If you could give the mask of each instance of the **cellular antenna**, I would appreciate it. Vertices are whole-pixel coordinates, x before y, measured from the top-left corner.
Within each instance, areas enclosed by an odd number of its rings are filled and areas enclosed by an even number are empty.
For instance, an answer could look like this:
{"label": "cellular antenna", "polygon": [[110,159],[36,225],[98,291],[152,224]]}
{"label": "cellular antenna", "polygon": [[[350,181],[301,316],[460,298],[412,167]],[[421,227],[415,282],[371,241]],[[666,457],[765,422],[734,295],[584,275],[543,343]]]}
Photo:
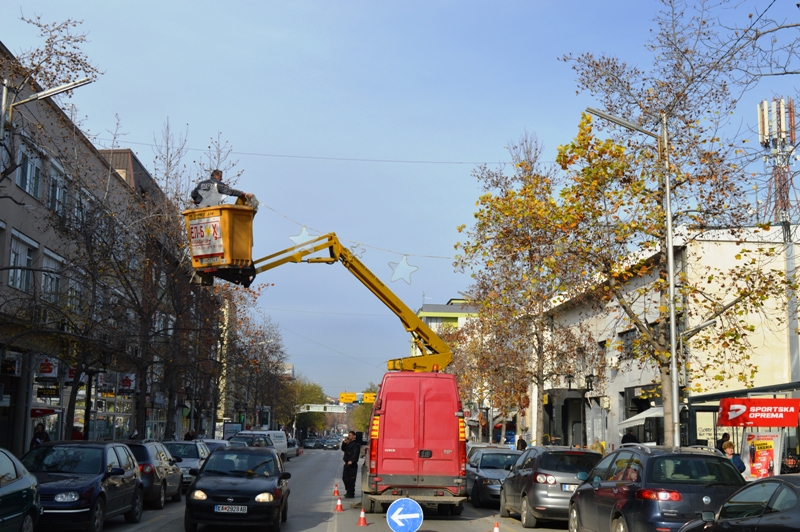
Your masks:
{"label": "cellular antenna", "polygon": [[796,208],[800,201],[800,195],[794,185],[790,168],[795,158],[796,129],[795,124],[795,110],[793,98],[783,98],[763,101],[758,104],[758,126],[759,142],[766,151],[763,157],[766,166],[772,169],[762,213],[764,220],[774,222],[788,222],[798,213],[792,213],[792,203]]}

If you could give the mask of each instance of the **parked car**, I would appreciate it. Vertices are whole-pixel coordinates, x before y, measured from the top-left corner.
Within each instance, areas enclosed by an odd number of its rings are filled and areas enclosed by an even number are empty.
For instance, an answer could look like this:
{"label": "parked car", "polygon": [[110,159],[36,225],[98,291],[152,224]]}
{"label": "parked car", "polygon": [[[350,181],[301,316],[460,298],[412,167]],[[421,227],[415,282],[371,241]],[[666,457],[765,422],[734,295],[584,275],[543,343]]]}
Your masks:
{"label": "parked car", "polygon": [[194,479],[190,471],[195,468],[200,469],[211,452],[203,441],[199,440],[193,441],[167,441],[163,442],[165,446],[174,457],[180,457],[182,460],[180,466],[183,476],[182,484],[185,492]]}
{"label": "parked car", "polygon": [[291,458],[298,456],[300,452],[301,447],[299,446],[298,441],[294,438],[289,438],[287,441],[287,462]]}
{"label": "parked car", "polygon": [[502,445],[495,443],[491,443],[479,442],[475,443],[471,442],[467,442],[466,446],[467,452],[467,460],[476,452],[481,449],[490,449],[509,450],[512,448],[508,445]]}
{"label": "parked car", "polygon": [[570,497],[581,482],[576,475],[582,471],[585,475],[603,458],[600,453],[581,449],[559,446],[534,446],[524,451],[510,468],[509,473],[501,487],[500,500],[500,515],[505,518],[512,512],[520,515],[523,528],[534,528],[539,519],[554,520],[568,520]]}
{"label": "parked car", "polygon": [[483,448],[473,453],[472,457],[468,460],[466,468],[467,492],[474,507],[478,508],[487,503],[500,503],[500,489],[502,484],[509,472],[508,466],[512,466],[523,452],[507,449]]}
{"label": "parked car", "polygon": [[184,526],[185,532],[196,532],[198,524],[268,526],[271,532],[279,532],[281,523],[287,521],[290,490],[288,481],[292,474],[285,471],[279,457],[274,448],[264,447],[221,448],[210,456],[201,470],[191,470],[196,477],[187,494]]}
{"label": "parked car", "polygon": [[317,448],[316,446],[317,442],[317,439],[313,438],[306,438],[303,442],[303,448],[306,449],[313,449]]}
{"label": "parked car", "polygon": [[90,532],[99,532],[104,528],[105,521],[122,514],[128,523],[137,523],[141,520],[144,496],[142,483],[138,466],[130,450],[126,445],[115,442],[60,441],[43,443],[22,456],[22,464],[38,479],[41,504],[43,509],[38,526],[42,528],[84,529]]}
{"label": "parked car", "polygon": [[622,444],[619,448],[602,459],[590,473],[581,473],[577,476],[583,482],[572,495],[569,512],[569,530],[576,531],[588,526],[595,532],[644,532],[677,530],[701,512],[716,510],[746,482],[729,459],[712,449],[651,447],[639,444]]}
{"label": "parked car", "polygon": [[704,531],[711,532],[751,530],[761,532],[783,532],[800,524],[800,475],[788,474],[761,479],[745,486],[728,498],[717,511],[702,511],[700,518],[689,522],[681,528],[679,532],[697,532]]}
{"label": "parked car", "polygon": [[180,502],[182,491],[182,472],[177,463],[182,462],[180,457],[173,457],[168,449],[162,443],[155,441],[146,441],[127,440],[123,443],[130,448],[138,464],[144,489],[145,501],[151,503],[156,508],[160,509],[164,507],[167,497],[171,497],[173,502]]}
{"label": "parked car", "polygon": [[32,532],[39,519],[41,508],[38,486],[38,481],[12,453],[0,447],[0,494],[2,494],[2,503],[0,503],[0,532]]}
{"label": "parked car", "polygon": [[233,440],[229,440],[229,443],[230,447],[246,447],[248,446],[246,442],[244,441]]}
{"label": "parked car", "polygon": [[263,434],[240,432],[228,440],[231,442],[242,442],[249,447],[273,447],[271,439],[267,436]]}
{"label": "parked car", "polygon": [[206,445],[211,453],[216,449],[220,447],[230,447],[231,445],[230,441],[226,440],[210,439],[202,439],[201,441],[206,444]]}
{"label": "parked car", "polygon": [[254,428],[247,431],[238,432],[237,436],[248,434],[263,435],[271,442],[270,445],[274,448],[283,462],[286,458],[288,436],[283,430],[271,430],[260,428]]}

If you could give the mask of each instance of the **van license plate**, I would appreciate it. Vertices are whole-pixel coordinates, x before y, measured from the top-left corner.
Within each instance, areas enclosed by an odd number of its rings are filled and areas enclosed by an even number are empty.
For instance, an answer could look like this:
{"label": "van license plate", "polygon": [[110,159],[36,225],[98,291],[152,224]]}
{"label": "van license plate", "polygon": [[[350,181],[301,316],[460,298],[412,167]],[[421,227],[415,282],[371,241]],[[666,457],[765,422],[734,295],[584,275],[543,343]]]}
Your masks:
{"label": "van license plate", "polygon": [[562,484],[562,491],[567,492],[574,492],[578,486],[577,484]]}
{"label": "van license plate", "polygon": [[247,506],[215,505],[215,512],[228,513],[247,513]]}

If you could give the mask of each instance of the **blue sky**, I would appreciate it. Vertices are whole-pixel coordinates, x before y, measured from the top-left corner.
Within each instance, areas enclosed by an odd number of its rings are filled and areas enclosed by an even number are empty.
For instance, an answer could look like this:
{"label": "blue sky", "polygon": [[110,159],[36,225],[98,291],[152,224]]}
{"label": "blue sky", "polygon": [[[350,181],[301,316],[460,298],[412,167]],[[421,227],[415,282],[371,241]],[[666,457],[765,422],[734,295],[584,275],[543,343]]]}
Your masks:
{"label": "blue sky", "polygon": [[[573,138],[583,108],[595,104],[587,94],[576,95],[573,71],[557,58],[571,52],[609,53],[646,68],[651,62],[644,48],[659,3],[641,0],[547,1],[266,2],[262,1],[125,2],[44,0],[20,6],[25,16],[42,15],[44,21],[81,20],[90,40],[83,49],[104,73],[96,83],[77,89],[72,100],[100,147],[108,147],[118,114],[124,134],[118,144],[132,149],[152,169],[153,143],[168,117],[175,131],[188,128],[189,163],[202,157],[203,150],[218,133],[230,143],[243,174],[237,188],[254,192],[264,206],[255,219],[254,256],[260,257],[289,246],[304,225],[312,235],[335,232],[345,244],[361,243],[365,250],[361,260],[413,310],[426,303],[443,303],[469,288],[470,277],[452,270],[457,225],[472,223],[479,188],[471,173],[478,163],[507,160],[505,146],[526,131],[539,136],[552,160],[557,146]],[[278,325],[296,372],[320,384],[328,394],[363,390],[369,382],[380,382],[387,360],[409,354],[409,338],[396,317],[340,265],[286,265],[257,277],[257,282],[271,284],[259,303]],[[36,30],[9,16],[11,4],[5,4],[2,41],[14,53],[38,45]],[[416,268],[410,286],[401,280],[392,283],[389,262],[399,262],[405,254]],[[755,115],[755,99],[741,119]],[[758,96],[771,97],[767,85]]]}

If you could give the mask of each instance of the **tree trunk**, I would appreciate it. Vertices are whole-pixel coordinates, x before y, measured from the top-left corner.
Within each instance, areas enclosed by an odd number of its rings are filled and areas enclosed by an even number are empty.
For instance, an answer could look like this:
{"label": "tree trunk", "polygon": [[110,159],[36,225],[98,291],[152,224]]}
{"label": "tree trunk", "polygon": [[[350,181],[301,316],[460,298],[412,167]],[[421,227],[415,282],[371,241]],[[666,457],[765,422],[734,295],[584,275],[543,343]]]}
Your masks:
{"label": "tree trunk", "polygon": [[[76,367],[70,392],[65,417],[64,437],[71,439],[74,428],[74,422],[77,396],[80,386],[80,380],[84,373],[84,368],[82,364],[77,364]],[[86,422],[84,424],[86,427]]]}
{"label": "tree trunk", "polygon": [[138,390],[138,398],[136,402],[135,423],[134,430],[138,431],[139,437],[143,438],[147,438],[146,427],[146,410],[147,388],[147,366],[137,368]]}
{"label": "tree trunk", "polygon": [[535,398],[536,410],[535,443],[539,445],[544,444],[543,438],[544,434],[544,415],[543,392],[543,387],[540,383],[536,383],[536,396]]}

